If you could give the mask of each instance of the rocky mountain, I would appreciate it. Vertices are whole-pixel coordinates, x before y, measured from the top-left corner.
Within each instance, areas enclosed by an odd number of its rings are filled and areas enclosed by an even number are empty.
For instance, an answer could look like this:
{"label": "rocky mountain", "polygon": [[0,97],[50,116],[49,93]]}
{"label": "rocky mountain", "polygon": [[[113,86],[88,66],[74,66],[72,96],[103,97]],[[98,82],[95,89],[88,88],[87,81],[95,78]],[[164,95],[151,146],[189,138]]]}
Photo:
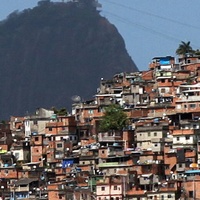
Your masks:
{"label": "rocky mountain", "polygon": [[37,6],[32,9],[27,9],[21,12],[16,11],[12,13],[4,20],[0,22],[0,77],[1,83],[0,108],[0,119],[7,119],[12,115],[25,115],[32,112],[39,107],[50,108],[54,106],[58,108],[65,107],[70,111],[72,102],[71,97],[74,95],[80,95],[84,100],[92,98],[98,88],[101,77],[108,78],[112,77],[115,73],[122,72],[137,71],[136,66],[127,52],[124,41],[114,25],[110,24],[106,18],[102,17],[94,5],[94,0],[80,0],[71,2],[60,2],[40,1]]}

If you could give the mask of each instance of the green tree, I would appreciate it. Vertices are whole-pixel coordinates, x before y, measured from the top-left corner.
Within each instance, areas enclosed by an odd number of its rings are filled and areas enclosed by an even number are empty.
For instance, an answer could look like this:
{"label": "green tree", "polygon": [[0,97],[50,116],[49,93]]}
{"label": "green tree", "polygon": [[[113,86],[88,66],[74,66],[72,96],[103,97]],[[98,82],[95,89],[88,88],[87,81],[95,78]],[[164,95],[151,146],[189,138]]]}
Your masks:
{"label": "green tree", "polygon": [[194,53],[196,56],[200,56],[200,50],[198,49],[197,50],[196,49]]}
{"label": "green tree", "polygon": [[181,55],[185,57],[187,53],[188,54],[191,54],[189,53],[193,54],[194,52],[194,51],[190,45],[190,41],[187,42],[181,41],[181,45],[180,43],[179,46],[177,50],[176,49],[176,54],[180,56]]}
{"label": "green tree", "polygon": [[128,124],[128,118],[126,114],[124,112],[120,105],[116,104],[112,104],[106,108],[105,111],[104,116],[103,116],[101,121],[100,122],[100,131],[122,131],[124,127]]}
{"label": "green tree", "polygon": [[67,108],[64,108],[58,109],[54,107],[52,108],[55,114],[59,116],[67,116],[68,114],[67,110],[65,109]]}

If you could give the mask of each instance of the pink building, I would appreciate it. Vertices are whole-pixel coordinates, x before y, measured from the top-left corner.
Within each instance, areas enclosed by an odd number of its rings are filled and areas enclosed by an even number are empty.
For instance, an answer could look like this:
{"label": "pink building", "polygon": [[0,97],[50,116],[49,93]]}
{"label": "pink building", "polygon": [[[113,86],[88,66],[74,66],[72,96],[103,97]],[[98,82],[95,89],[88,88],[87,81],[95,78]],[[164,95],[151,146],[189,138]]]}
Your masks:
{"label": "pink building", "polygon": [[[96,194],[97,200],[104,200],[108,199],[113,200],[122,200],[124,195],[124,190],[123,188],[125,188],[125,184],[122,183],[124,183],[123,178],[122,176],[107,176],[97,182],[96,190]],[[124,184],[124,187],[123,186]]]}

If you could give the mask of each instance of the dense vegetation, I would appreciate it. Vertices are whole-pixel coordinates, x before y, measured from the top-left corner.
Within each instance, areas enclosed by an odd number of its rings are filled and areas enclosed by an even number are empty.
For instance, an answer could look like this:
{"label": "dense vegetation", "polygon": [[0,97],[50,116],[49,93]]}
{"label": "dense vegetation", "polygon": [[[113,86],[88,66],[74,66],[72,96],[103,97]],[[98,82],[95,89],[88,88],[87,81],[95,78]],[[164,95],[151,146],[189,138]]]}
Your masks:
{"label": "dense vegetation", "polygon": [[4,119],[12,115],[24,115],[29,112],[33,112],[37,107],[42,107],[49,108],[53,106],[71,108],[71,96],[75,95],[79,95],[84,99],[91,98],[96,92],[101,77],[108,78],[119,72],[136,71],[137,69],[127,52],[122,38],[115,27],[108,22],[106,18],[100,16],[99,12],[89,3],[82,3],[91,1],[87,0],[79,4],[70,2],[66,3],[40,2],[37,7],[19,12],[16,11],[10,14],[7,19],[0,23],[0,71],[1,89],[0,108],[1,106],[0,118]]}
{"label": "dense vegetation", "polygon": [[101,121],[100,122],[100,130],[103,131],[107,132],[108,131],[114,132],[117,131],[122,131],[128,124],[128,118],[126,114],[124,112],[121,106],[117,104],[112,104],[106,108],[105,111],[104,116],[103,116]]}

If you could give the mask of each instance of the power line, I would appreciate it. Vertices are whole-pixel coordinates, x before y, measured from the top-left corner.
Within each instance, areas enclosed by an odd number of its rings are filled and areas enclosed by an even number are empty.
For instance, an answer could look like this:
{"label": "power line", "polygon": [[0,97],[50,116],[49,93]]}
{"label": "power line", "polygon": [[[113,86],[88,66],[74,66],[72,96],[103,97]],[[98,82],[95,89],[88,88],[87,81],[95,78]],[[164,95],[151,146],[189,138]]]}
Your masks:
{"label": "power line", "polygon": [[151,34],[155,34],[170,40],[172,40],[176,42],[180,42],[180,39],[177,38],[173,36],[171,36],[162,32],[157,31],[149,27],[142,25],[138,23],[135,23],[129,20],[124,18],[112,13],[105,10],[104,9],[104,13],[109,15],[115,18],[119,21],[123,23],[131,25],[135,27],[136,26],[140,28],[140,29],[147,30],[147,31],[153,33]]}
{"label": "power line", "polygon": [[156,14],[145,11],[138,9],[128,6],[118,3],[108,0],[106,0],[106,2],[111,4],[125,8],[131,10],[133,10],[137,12],[145,14],[151,16],[165,20],[170,22],[184,26],[185,26],[196,29],[200,30],[200,27],[185,23],[186,22],[181,22],[173,19],[164,17]]}

